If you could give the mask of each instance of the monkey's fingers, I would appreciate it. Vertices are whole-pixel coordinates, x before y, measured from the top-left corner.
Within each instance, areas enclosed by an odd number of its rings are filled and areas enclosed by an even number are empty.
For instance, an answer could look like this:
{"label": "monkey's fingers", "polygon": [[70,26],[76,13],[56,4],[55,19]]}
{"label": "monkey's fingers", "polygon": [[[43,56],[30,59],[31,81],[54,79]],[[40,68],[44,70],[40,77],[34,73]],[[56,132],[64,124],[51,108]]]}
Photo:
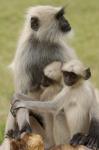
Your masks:
{"label": "monkey's fingers", "polygon": [[17,100],[19,101],[17,101],[11,105],[10,111],[15,118],[16,116],[17,110],[21,108],[25,108],[24,102]]}
{"label": "monkey's fingers", "polygon": [[79,140],[79,145],[84,145],[85,147],[86,140],[86,136],[84,135],[82,135],[82,137],[80,141]]}
{"label": "monkey's fingers", "polygon": [[13,106],[11,106],[10,111],[14,118],[16,117],[17,109],[13,109]]}
{"label": "monkey's fingers", "polygon": [[13,139],[20,140],[20,132],[17,130],[9,130],[6,135],[5,138]]}
{"label": "monkey's fingers", "polygon": [[13,138],[14,137],[14,133],[13,135],[14,131],[12,129],[10,131],[9,129],[5,136],[5,138]]}
{"label": "monkey's fingers", "polygon": [[84,135],[80,133],[78,133],[74,135],[70,142],[70,144],[74,146],[79,145],[83,143],[85,139]]}
{"label": "monkey's fingers", "polygon": [[96,137],[94,137],[96,136],[92,137],[89,135],[88,134],[86,142],[86,146],[91,149],[96,150],[98,149],[98,141]]}

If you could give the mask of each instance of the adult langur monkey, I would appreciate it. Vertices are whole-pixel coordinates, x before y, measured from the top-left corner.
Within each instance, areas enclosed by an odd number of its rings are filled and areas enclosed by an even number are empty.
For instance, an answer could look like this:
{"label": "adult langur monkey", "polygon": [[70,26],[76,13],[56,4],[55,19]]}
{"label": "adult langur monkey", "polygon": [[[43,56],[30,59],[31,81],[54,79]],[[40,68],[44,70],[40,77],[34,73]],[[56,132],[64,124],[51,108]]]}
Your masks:
{"label": "adult langur monkey", "polygon": [[[75,52],[70,48],[65,43],[63,39],[64,36],[71,31],[71,27],[68,21],[64,16],[64,8],[59,7],[45,6],[34,6],[36,7],[31,7],[28,11],[26,18],[25,24],[21,35],[19,41],[17,49],[14,60],[13,61],[11,67],[13,71],[15,86],[15,92],[20,93],[26,94],[26,95],[30,93],[37,93],[33,95],[33,97],[39,99],[39,97],[42,92],[41,86],[41,82],[43,75],[43,71],[44,67],[54,61],[57,61],[66,62],[74,58],[76,58]],[[5,132],[5,135],[7,135],[8,131],[17,129],[16,128],[16,122],[11,113],[9,113]],[[31,125],[29,122],[29,116],[27,116],[27,124],[20,129],[19,129],[21,133],[25,131],[26,132],[31,132]],[[19,111],[25,115],[26,115],[28,110],[23,108],[19,110]]]}
{"label": "adult langur monkey", "polygon": [[[77,145],[79,144],[84,145],[90,148],[95,149],[99,148],[99,106],[96,99],[94,91],[94,89],[91,84],[88,80],[89,79],[91,75],[90,70],[89,68],[85,68],[83,64],[79,61],[77,60],[73,60],[71,61],[63,64],[62,70],[63,76],[63,81],[64,87],[62,91],[51,101],[42,102],[40,101],[32,101],[32,99],[27,96],[23,95],[16,95],[16,102],[12,107],[13,111],[16,112],[16,110],[23,107],[31,110],[35,110],[41,113],[49,113],[53,114],[54,119],[53,132],[55,143],[56,144],[70,143],[73,145]],[[27,98],[27,101],[23,101],[26,100]]]}

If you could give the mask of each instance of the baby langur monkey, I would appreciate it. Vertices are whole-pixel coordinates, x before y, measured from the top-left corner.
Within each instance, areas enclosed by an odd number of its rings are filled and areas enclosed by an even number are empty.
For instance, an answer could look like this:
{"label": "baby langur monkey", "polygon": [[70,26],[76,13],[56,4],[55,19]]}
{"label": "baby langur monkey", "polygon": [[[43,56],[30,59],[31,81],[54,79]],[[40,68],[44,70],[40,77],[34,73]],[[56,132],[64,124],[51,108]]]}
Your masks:
{"label": "baby langur monkey", "polygon": [[43,88],[44,91],[43,92],[41,96],[40,95],[40,100],[44,101],[47,100],[52,100],[56,95],[57,94],[59,93],[62,88],[63,87],[61,82],[62,78],[61,67],[62,67],[62,63],[58,61],[54,61],[56,62],[53,62],[45,67],[44,70],[44,74],[41,84],[42,87],[40,88]]}
{"label": "baby langur monkey", "polygon": [[[43,79],[41,84],[44,91],[43,92],[41,95],[40,100],[43,101],[49,100],[53,100],[57,94],[61,91],[63,87],[61,82],[62,78],[61,68],[62,64],[61,62],[57,61],[55,62],[54,62],[46,66],[44,70],[44,74]],[[49,148],[54,145],[53,132],[52,133],[53,125],[53,115],[49,113],[44,113],[43,116],[44,124],[45,128],[45,132],[47,141],[46,142],[46,146],[44,147]]]}
{"label": "baby langur monkey", "polygon": [[[64,63],[62,67],[63,82],[64,86],[63,88],[57,96],[51,101],[42,102],[40,101],[32,101],[32,99],[27,96],[21,95],[17,95],[16,102],[12,107],[13,111],[15,111],[20,108],[26,108],[30,110],[35,110],[41,113],[51,113],[53,116],[53,130],[52,130],[55,143],[56,144],[70,143],[73,145],[77,145],[79,144],[84,145],[90,148],[95,149],[99,148],[99,107],[95,96],[94,89],[91,84],[88,80],[91,76],[90,69],[86,69],[82,63],[80,61],[76,60],[72,60],[67,63]],[[28,99],[25,102],[24,99]]]}

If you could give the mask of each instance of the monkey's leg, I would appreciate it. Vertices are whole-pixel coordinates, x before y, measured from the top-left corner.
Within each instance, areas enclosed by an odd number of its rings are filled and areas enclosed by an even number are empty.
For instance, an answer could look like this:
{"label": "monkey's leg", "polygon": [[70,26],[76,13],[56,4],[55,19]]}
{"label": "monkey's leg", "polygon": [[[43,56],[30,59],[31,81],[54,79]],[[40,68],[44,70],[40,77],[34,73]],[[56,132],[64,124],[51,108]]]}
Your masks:
{"label": "monkey's leg", "polygon": [[76,145],[84,145],[91,149],[95,149],[95,150],[99,148],[99,121],[95,120],[97,119],[92,119],[91,122],[88,134],[86,135],[79,133],[75,134],[71,140],[70,143],[71,144],[75,146]]}
{"label": "monkey's leg", "polygon": [[[16,123],[15,119],[11,113],[12,112],[9,112],[6,125],[5,132],[5,137],[9,137],[9,132],[17,130],[16,129]],[[15,131],[15,133],[16,133],[16,132]]]}
{"label": "monkey's leg", "polygon": [[20,134],[24,132],[27,133],[32,133],[32,129],[30,124],[29,115],[29,111],[27,109],[23,108],[22,108],[18,110],[16,115],[16,119],[19,129]]}
{"label": "monkey's leg", "polygon": [[[99,147],[99,120],[95,119],[97,118],[92,118],[90,125],[90,126],[87,137],[86,143],[85,143],[87,147],[88,147],[92,149],[98,149]],[[99,115],[99,114],[98,113],[98,115]]]}
{"label": "monkey's leg", "polygon": [[[32,133],[32,129],[30,124],[29,115],[29,111],[27,109],[23,108],[22,108],[18,110],[16,116],[15,114],[17,124],[19,128],[19,137],[17,138],[20,138],[21,133],[25,132],[26,133]],[[15,102],[16,94],[15,94],[13,98],[12,104]]]}
{"label": "monkey's leg", "polygon": [[[30,111],[29,113],[28,109],[24,108],[20,108],[17,112],[17,113],[13,115],[16,116],[16,120],[19,127],[19,132],[20,130],[19,134],[23,133],[23,132],[27,133],[31,133],[32,131],[30,120],[29,117],[30,119]],[[23,94],[19,94],[20,93],[16,94],[15,94],[13,98],[12,105],[14,104],[17,98],[17,95],[19,95],[19,97],[22,95],[24,95],[24,97],[28,97]],[[35,117],[38,121],[38,124],[42,122],[39,122],[40,117],[39,119],[38,115],[35,115],[33,112],[32,114],[32,118],[34,115],[34,119]],[[37,92],[33,92],[32,102],[34,99],[34,97],[37,97]],[[29,101],[28,100],[27,98],[24,98],[24,102],[25,100]],[[38,93],[39,96],[42,91],[39,91],[39,95]],[[39,100],[39,97],[38,98]]]}
{"label": "monkey's leg", "polygon": [[[92,149],[98,149],[99,147],[99,103],[98,105],[97,101],[95,101],[94,96],[92,100],[94,99],[93,104],[91,104],[90,115],[91,119],[88,134],[87,132],[87,136],[86,134],[83,139],[85,139],[81,141],[83,142],[78,142],[81,140],[78,140],[77,144],[79,144],[79,143],[88,147]],[[72,144],[73,144],[76,142],[72,140]],[[78,138],[72,138],[76,140]]]}

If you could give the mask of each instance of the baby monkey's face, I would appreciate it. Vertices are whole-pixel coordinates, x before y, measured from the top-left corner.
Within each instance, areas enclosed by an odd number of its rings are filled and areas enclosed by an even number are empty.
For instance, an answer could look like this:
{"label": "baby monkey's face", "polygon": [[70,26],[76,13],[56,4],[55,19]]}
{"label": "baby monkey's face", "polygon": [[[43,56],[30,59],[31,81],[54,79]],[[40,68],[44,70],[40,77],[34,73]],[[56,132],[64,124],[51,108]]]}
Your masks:
{"label": "baby monkey's face", "polygon": [[41,85],[44,87],[48,87],[53,84],[54,84],[54,80],[51,79],[44,75],[42,78]]}
{"label": "baby monkey's face", "polygon": [[80,81],[84,80],[88,80],[91,76],[90,68],[87,69],[83,71],[85,73],[83,74],[76,74],[75,72],[63,71],[62,70],[63,74],[64,82],[67,86],[72,86]]}
{"label": "baby monkey's face", "polygon": [[64,82],[67,86],[71,86],[78,82],[79,81],[81,77],[73,72],[63,71],[63,74]]}

